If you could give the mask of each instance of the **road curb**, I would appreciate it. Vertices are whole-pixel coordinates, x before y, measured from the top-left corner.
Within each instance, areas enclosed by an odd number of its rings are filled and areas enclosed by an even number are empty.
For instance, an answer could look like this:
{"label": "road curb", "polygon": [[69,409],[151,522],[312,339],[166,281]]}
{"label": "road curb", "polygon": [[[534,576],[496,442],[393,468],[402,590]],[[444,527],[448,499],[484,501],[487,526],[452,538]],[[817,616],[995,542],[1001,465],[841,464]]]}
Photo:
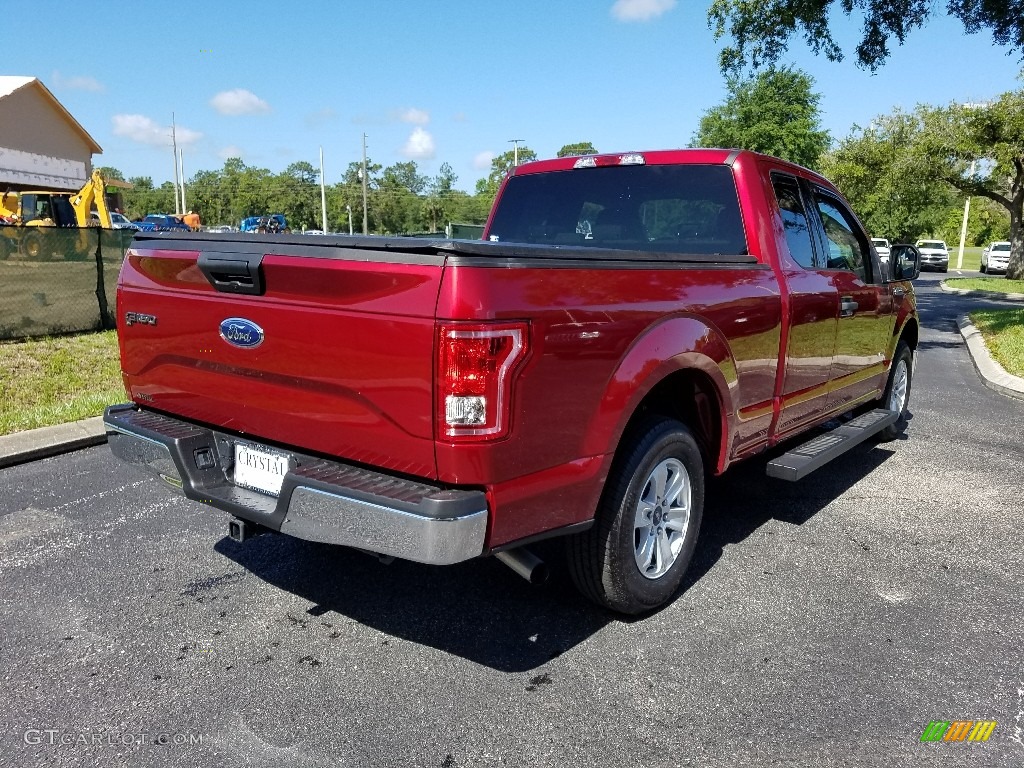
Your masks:
{"label": "road curb", "polygon": [[1024,294],[1018,293],[1005,293],[993,291],[975,290],[961,289],[948,286],[944,279],[940,283],[940,288],[943,292],[966,296],[981,298],[1003,300],[1014,302],[1024,302]]}
{"label": "road curb", "polygon": [[980,332],[970,321],[968,315],[959,317],[957,323],[961,334],[965,341],[973,363],[986,386],[1004,395],[1017,399],[1024,400],[1024,379],[1008,373],[991,356]]}
{"label": "road curb", "polygon": [[29,430],[0,437],[0,468],[35,460],[72,451],[106,442],[106,433],[101,415],[66,424]]}

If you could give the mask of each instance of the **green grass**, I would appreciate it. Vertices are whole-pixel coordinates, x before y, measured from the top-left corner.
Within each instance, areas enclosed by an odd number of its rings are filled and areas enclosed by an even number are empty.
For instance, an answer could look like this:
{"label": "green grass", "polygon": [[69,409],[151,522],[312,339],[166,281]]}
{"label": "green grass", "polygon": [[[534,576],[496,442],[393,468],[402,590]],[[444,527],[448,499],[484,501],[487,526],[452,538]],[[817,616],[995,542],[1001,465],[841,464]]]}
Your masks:
{"label": "green grass", "polygon": [[1024,377],[1024,308],[1008,310],[977,310],[970,313],[971,322],[979,329],[991,354],[1008,373]]}
{"label": "green grass", "polygon": [[990,278],[949,278],[944,281],[948,287],[966,290],[986,291],[1004,293],[1024,293],[1024,280],[1011,280],[1001,277],[992,277]]}
{"label": "green grass", "polygon": [[125,401],[115,331],[16,342],[0,342],[0,435],[39,427],[59,424],[101,414],[106,405]]}
{"label": "green grass", "polygon": [[[965,246],[962,265],[961,269],[967,271],[980,271],[982,247],[977,247]],[[954,243],[949,245],[949,270],[957,270],[958,252],[958,244]]]}

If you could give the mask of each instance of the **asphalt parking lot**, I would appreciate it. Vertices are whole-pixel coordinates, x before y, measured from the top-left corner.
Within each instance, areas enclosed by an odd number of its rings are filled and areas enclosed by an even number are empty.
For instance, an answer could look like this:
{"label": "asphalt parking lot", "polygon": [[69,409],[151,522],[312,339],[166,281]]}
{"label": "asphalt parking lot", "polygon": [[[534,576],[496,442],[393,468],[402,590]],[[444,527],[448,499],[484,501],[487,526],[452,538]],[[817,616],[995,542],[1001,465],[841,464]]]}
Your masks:
{"label": "asphalt parking lot", "polygon": [[[755,459],[710,484],[701,543],[684,591],[665,609],[640,621],[622,621],[582,602],[557,564],[552,582],[534,588],[492,559],[440,569],[400,562],[387,566],[359,553],[268,535],[240,545],[226,538],[226,516],[175,496],[112,459],[105,445],[0,471],[0,677],[0,765],[5,766],[644,766],[1024,766],[1023,404],[988,390],[977,377],[953,321],[980,300],[940,293],[931,273],[918,284],[923,327],[907,439],[859,449],[796,485],[764,477],[764,459]],[[987,743],[919,741],[930,721],[996,721]]]}

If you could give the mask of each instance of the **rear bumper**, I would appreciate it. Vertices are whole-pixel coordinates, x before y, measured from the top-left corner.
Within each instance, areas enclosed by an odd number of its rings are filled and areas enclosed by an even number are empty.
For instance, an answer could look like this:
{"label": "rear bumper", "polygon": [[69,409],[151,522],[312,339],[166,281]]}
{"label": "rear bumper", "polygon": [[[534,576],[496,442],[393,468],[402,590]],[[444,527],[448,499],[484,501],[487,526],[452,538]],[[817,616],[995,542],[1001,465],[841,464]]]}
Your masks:
{"label": "rear bumper", "polygon": [[113,455],[161,479],[191,499],[222,509],[237,517],[301,539],[355,547],[373,552],[430,564],[451,564],[480,556],[484,551],[488,514],[485,494],[481,491],[453,490],[289,451],[290,465],[277,498],[238,486],[231,481],[237,437],[127,404],[108,407],[103,417]]}

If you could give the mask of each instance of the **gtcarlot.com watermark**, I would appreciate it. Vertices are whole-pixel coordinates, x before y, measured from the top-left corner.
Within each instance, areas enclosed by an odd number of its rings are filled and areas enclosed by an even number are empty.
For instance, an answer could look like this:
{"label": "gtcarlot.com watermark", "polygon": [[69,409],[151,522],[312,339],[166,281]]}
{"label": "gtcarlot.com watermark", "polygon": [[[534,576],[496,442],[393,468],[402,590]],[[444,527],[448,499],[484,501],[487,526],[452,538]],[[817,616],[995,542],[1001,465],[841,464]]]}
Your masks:
{"label": "gtcarlot.com watermark", "polygon": [[50,728],[27,729],[23,735],[23,742],[28,745],[69,746],[79,747],[96,746],[130,746],[151,745],[174,746],[197,746],[203,743],[203,734],[193,733],[133,731],[118,732],[103,730],[81,731],[73,732]]}

